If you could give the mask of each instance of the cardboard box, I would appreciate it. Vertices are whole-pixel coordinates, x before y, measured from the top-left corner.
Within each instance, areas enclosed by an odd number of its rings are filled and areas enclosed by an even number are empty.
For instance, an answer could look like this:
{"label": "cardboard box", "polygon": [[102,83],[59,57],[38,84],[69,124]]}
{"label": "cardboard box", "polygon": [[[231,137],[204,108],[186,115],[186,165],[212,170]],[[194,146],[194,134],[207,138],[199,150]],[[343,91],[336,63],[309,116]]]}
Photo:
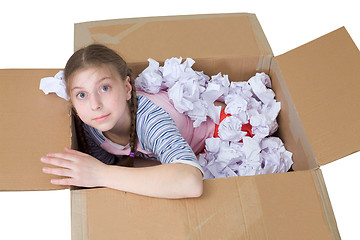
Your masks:
{"label": "cardboard box", "polygon": [[[105,188],[72,190],[72,239],[321,239],[340,239],[334,216],[321,171],[320,166],[360,150],[360,112],[356,105],[360,100],[359,90],[360,86],[360,53],[344,27],[275,58],[254,14],[219,14],[212,15],[181,16],[112,20],[75,24],[75,49],[95,42],[104,44],[117,50],[137,74],[145,68],[149,57],[161,62],[170,57],[192,57],[195,61],[194,69],[203,71],[210,76],[221,72],[228,75],[231,81],[247,80],[257,72],[264,71],[270,75],[277,100],[281,102],[282,107],[278,120],[280,127],[278,133],[288,150],[293,152],[294,172],[253,176],[205,180],[203,197],[196,199],[168,200],[152,198]],[[7,140],[0,147],[0,190],[28,190],[61,189],[49,183],[51,177],[41,172],[42,164],[38,159],[48,152],[61,151],[72,143],[76,144],[66,102],[53,95],[45,96],[38,88],[41,77],[54,75],[59,69],[16,69],[0,71],[1,88],[11,89],[0,96],[1,101],[4,109],[1,119],[2,132]]]}

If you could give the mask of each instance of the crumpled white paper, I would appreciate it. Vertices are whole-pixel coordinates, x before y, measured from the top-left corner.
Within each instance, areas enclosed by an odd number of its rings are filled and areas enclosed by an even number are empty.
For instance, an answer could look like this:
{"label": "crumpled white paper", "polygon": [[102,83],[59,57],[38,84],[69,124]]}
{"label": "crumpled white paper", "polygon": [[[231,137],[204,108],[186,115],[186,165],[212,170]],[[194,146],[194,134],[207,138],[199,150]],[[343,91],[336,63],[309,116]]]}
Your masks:
{"label": "crumpled white paper", "polygon": [[159,63],[156,61],[152,59],[148,59],[149,63],[149,66],[141,73],[140,73],[135,82],[136,89],[137,88],[141,89],[149,93],[156,93],[160,91],[161,90],[161,86],[163,79],[161,72],[159,70]]}
{"label": "crumpled white paper", "polygon": [[227,75],[222,76],[222,75],[223,74],[219,73],[216,75],[211,77],[211,79],[208,83],[205,90],[202,94],[201,97],[207,104],[207,112],[209,117],[217,124],[219,123],[221,108],[220,106],[215,106],[214,103],[216,100],[224,102],[224,97],[228,94],[229,90],[230,83]]}
{"label": "crumpled white paper", "polygon": [[241,119],[240,119],[235,116],[229,116],[224,119],[219,125],[219,136],[222,140],[231,141],[237,142],[243,139],[247,133],[241,130],[243,124],[247,123],[246,122],[242,122]]}
{"label": "crumpled white paper", "polygon": [[136,79],[135,83],[137,88],[146,92],[152,93],[156,93],[162,90],[168,91],[168,94],[175,107],[179,112],[187,114],[194,122],[194,127],[198,127],[202,122],[206,121],[208,117],[212,118],[215,122],[219,122],[220,107],[214,105],[214,101],[216,100],[228,91],[229,81],[226,76],[223,77],[219,74],[213,77],[209,83],[210,78],[203,73],[192,69],[192,65],[196,62],[192,59],[188,57],[182,64],[182,58],[174,58],[165,60],[164,66],[159,66],[158,62],[152,59],[148,59],[149,65]]}
{"label": "crumpled white paper", "polygon": [[286,150],[280,138],[276,137],[269,137],[262,139],[259,144],[255,139],[248,137],[244,137],[243,143],[224,141],[219,138],[211,138],[206,140],[206,153],[199,156],[199,164],[203,167],[205,179],[235,176],[245,176],[262,174],[285,172],[289,170],[293,162],[292,159],[292,153]]}
{"label": "crumpled white paper", "polygon": [[54,77],[46,77],[41,79],[39,88],[46,94],[52,93],[56,93],[56,95],[66,100],[67,101],[69,101],[70,98],[68,96],[66,90],[66,85],[64,75],[64,71],[60,70]]}
{"label": "crumpled white paper", "polygon": [[[280,102],[276,102],[274,93],[271,88],[271,79],[264,73],[257,73],[247,81],[239,82],[230,82],[227,75],[218,74],[210,78],[202,72],[195,71],[191,68],[195,61],[189,58],[182,63],[182,58],[172,58],[166,60],[162,68],[155,60],[149,59],[149,67],[136,79],[138,88],[155,94],[161,89],[168,91],[169,97],[178,111],[188,115],[194,122],[194,127],[198,126],[209,117],[218,125],[219,121],[221,108],[214,105],[214,101],[222,101],[226,103],[225,114],[232,114],[219,123],[219,138],[208,138],[205,142],[205,153],[199,155],[199,161],[204,171],[204,178],[212,178],[253,175],[258,174],[284,172],[288,171],[292,164],[292,153],[288,152],[279,138],[270,136],[279,128],[276,119],[281,107]],[[251,123],[252,137],[246,136],[247,132],[242,131],[242,124]]]}
{"label": "crumpled white paper", "polygon": [[266,86],[271,86],[269,77],[264,73],[256,73],[256,75],[252,77],[246,82],[231,82],[229,93],[225,98],[225,102],[227,106],[225,110],[225,113],[235,116],[241,120],[245,125],[249,120],[252,127],[252,131],[255,139],[259,140],[274,133],[278,129],[278,125],[276,121],[276,118],[280,110],[281,106],[280,102],[276,102],[274,92]]}

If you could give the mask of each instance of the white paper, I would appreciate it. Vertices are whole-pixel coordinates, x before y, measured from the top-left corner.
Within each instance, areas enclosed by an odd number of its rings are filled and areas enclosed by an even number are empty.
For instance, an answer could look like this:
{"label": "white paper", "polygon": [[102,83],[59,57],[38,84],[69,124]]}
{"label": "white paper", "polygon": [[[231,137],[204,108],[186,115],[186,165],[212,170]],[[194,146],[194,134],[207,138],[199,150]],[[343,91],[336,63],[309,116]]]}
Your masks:
{"label": "white paper", "polygon": [[214,101],[226,92],[229,84],[229,81],[226,76],[222,77],[221,74],[214,77],[209,85],[209,77],[202,72],[192,70],[192,65],[196,62],[192,59],[188,58],[182,63],[182,58],[173,58],[165,60],[164,66],[159,66],[159,63],[152,59],[149,59],[149,66],[137,77],[135,82],[137,89],[152,93],[156,93],[162,89],[168,91],[169,98],[173,103],[175,108],[180,112],[186,114],[194,121],[193,126],[197,127],[209,117],[218,123],[221,108],[214,105]]}
{"label": "white paper", "polygon": [[68,101],[69,101],[70,98],[68,96],[66,90],[66,85],[64,75],[64,71],[60,71],[53,77],[46,77],[41,79],[39,88],[46,94],[52,93],[56,93],[57,95],[58,96]]}
{"label": "white paper", "polygon": [[244,143],[239,143],[224,141],[219,138],[209,138],[212,140],[206,140],[206,154],[200,154],[199,161],[200,164],[203,168],[205,174],[204,179],[234,176],[245,176],[259,174],[263,174],[284,172],[288,171],[293,163],[292,159],[292,153],[286,150],[281,140],[276,137],[269,137],[262,139],[259,144],[255,139],[248,137],[243,138]]}
{"label": "white paper", "polygon": [[230,83],[227,75],[222,76],[222,74],[220,73],[216,75],[211,77],[211,79],[207,85],[205,90],[201,95],[201,99],[202,99],[206,102],[208,115],[217,125],[218,125],[220,116],[221,108],[220,106],[215,106],[214,103],[216,101],[224,101],[224,97],[228,94],[229,90]]}
{"label": "white paper", "polygon": [[242,126],[244,123],[238,118],[234,116],[230,116],[226,118],[219,124],[219,137],[223,140],[230,141],[234,141],[236,142],[242,140],[244,136],[245,138],[246,132],[241,131]]}
{"label": "white paper", "polygon": [[156,93],[160,91],[161,89],[163,78],[161,73],[159,70],[159,63],[153,59],[149,58],[148,61],[149,61],[149,65],[143,72],[139,74],[135,81],[135,85],[137,89],[140,89],[146,92],[151,93]]}
{"label": "white paper", "polygon": [[262,149],[260,156],[264,164],[264,167],[262,173],[274,173],[285,172],[290,168],[293,163],[292,158],[292,153],[286,150],[280,138],[276,137],[269,137],[264,139],[263,139],[260,145]]}
{"label": "white paper", "polygon": [[[156,61],[149,59],[149,67],[136,79],[138,87],[147,92],[155,93],[161,89],[167,90],[170,99],[178,111],[187,115],[194,121],[194,127],[198,126],[209,117],[217,124],[219,120],[221,107],[213,105],[215,101],[222,101],[226,103],[225,113],[232,115],[225,118],[219,125],[219,138],[208,138],[205,142],[205,153],[199,155],[199,162],[204,171],[204,178],[213,178],[271,173],[288,171],[292,164],[292,154],[287,151],[279,138],[269,137],[279,128],[276,119],[281,107],[280,103],[275,101],[275,95],[271,88],[271,82],[269,76],[264,73],[258,73],[247,81],[241,82],[230,82],[227,75],[218,74],[211,77],[211,79],[202,72],[195,71],[191,68],[195,62],[188,58],[182,64],[182,58],[172,58],[165,61],[164,66],[160,66]],[[246,136],[247,132],[241,131],[243,124],[251,123],[253,137]]]}
{"label": "white paper", "polygon": [[267,81],[268,76],[264,73],[255,73],[257,74],[248,80],[248,81],[254,93],[264,104],[268,104],[273,100],[275,96],[274,92],[270,89],[266,87],[265,83],[270,81]]}

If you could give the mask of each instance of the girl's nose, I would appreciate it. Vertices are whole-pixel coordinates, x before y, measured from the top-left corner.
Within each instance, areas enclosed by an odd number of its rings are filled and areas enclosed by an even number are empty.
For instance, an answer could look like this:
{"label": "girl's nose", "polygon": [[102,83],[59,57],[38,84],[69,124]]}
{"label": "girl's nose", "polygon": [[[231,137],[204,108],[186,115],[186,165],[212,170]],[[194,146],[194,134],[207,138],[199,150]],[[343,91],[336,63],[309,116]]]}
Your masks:
{"label": "girl's nose", "polygon": [[92,110],[94,111],[99,110],[101,109],[103,105],[102,106],[102,102],[99,95],[95,93],[93,94],[91,94],[90,99],[90,105]]}

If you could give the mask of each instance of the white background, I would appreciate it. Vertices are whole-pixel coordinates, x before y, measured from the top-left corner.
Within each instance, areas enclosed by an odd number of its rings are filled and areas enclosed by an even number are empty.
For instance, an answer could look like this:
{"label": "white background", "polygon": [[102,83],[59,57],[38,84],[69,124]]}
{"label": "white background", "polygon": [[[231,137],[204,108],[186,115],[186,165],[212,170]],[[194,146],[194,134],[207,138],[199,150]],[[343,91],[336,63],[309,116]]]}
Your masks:
{"label": "white background", "polygon": [[[122,18],[170,15],[213,13],[248,12],[256,13],[275,55],[279,55],[323,35],[344,25],[359,48],[360,44],[360,19],[359,8],[355,0],[331,1],[250,1],[228,0],[206,1],[187,0],[179,1],[159,1],[155,0],[145,1],[103,1],[66,1],[26,1],[8,0],[6,4],[2,1],[0,9],[0,68],[63,68],[68,58],[73,53],[73,24],[78,22]],[[36,192],[0,192],[0,239],[53,239],[70,239],[70,195],[68,190]],[[322,167],[323,172],[342,239],[359,239],[360,193],[359,186],[360,154],[359,152]]]}

